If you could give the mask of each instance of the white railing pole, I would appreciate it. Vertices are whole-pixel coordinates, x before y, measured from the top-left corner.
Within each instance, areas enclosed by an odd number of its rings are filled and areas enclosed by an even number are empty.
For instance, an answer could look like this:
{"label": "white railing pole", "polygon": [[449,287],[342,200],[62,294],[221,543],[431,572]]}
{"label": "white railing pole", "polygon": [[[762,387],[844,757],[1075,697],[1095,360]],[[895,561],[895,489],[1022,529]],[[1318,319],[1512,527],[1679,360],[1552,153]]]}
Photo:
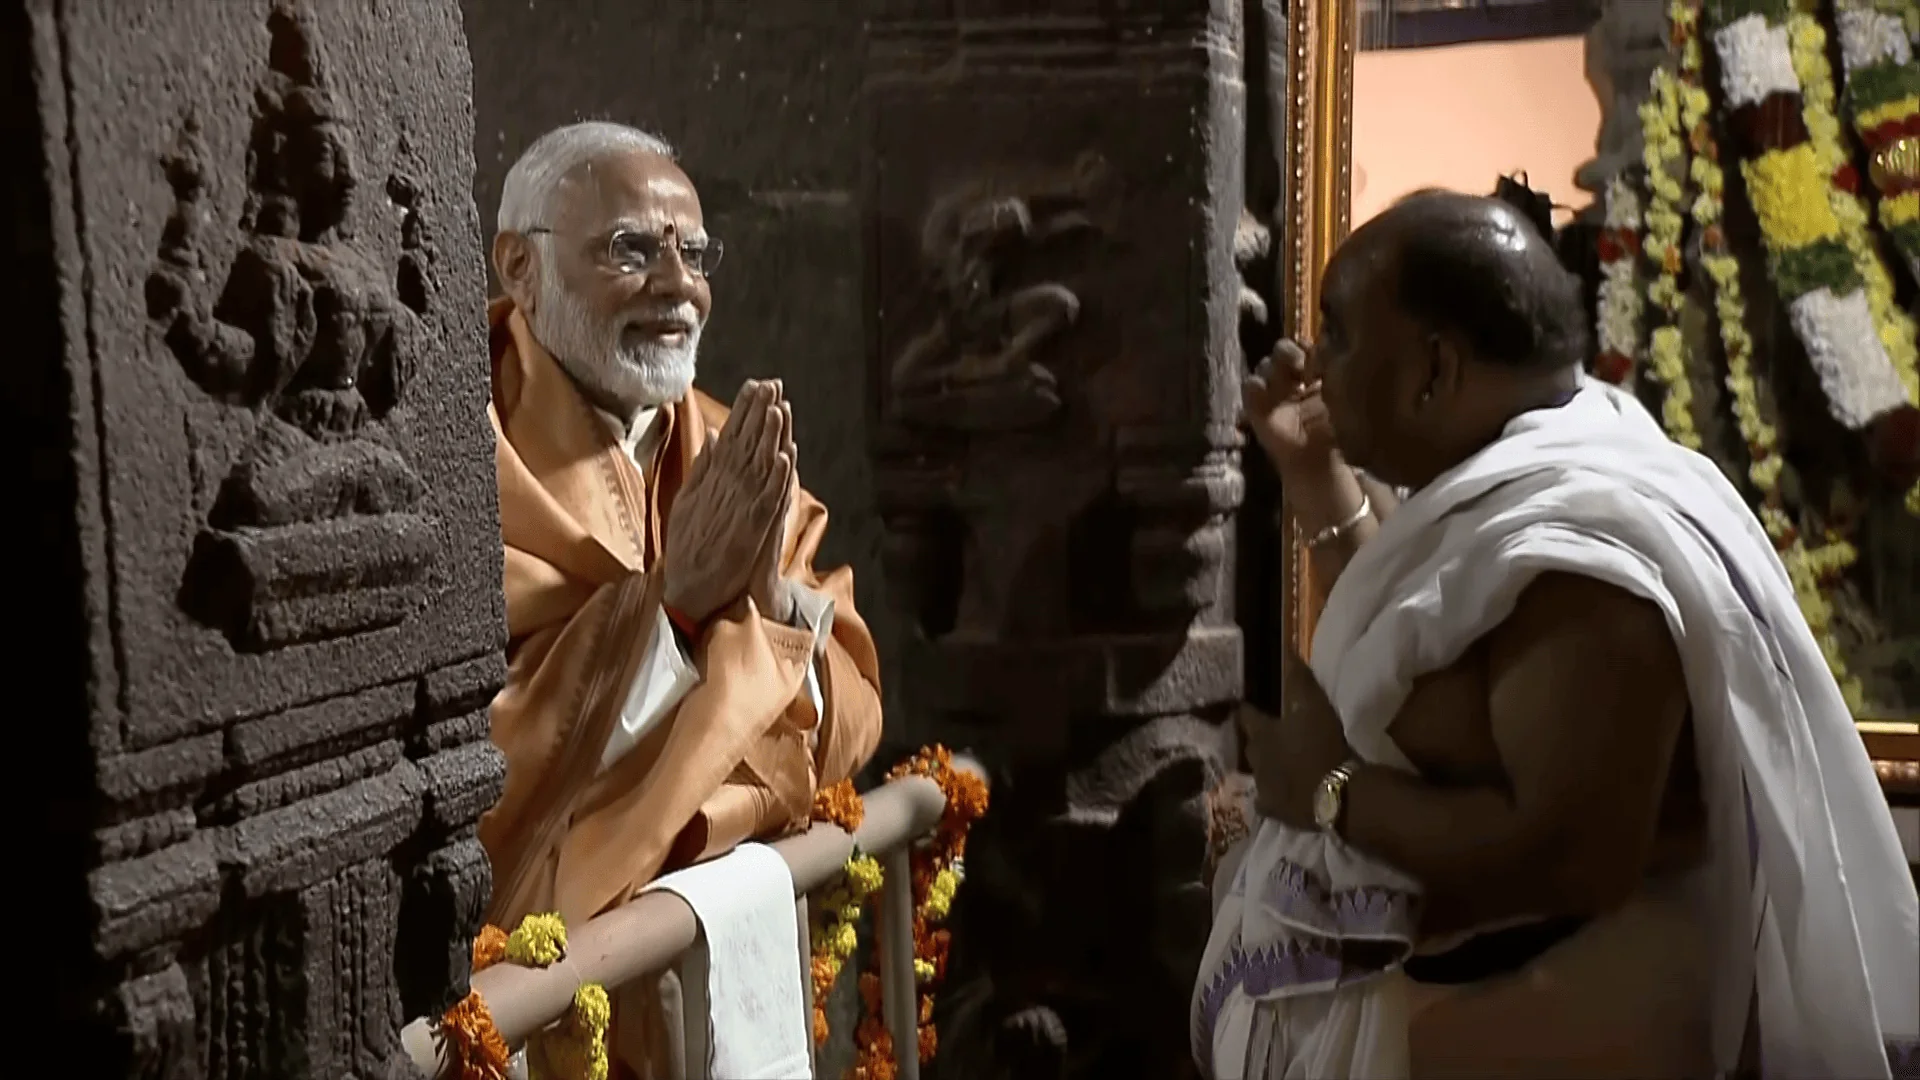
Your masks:
{"label": "white railing pole", "polygon": [[708,995],[710,958],[704,931],[692,946],[681,955],[675,965],[680,990],[681,1014],[679,1019],[684,1041],[682,1076],[687,1080],[711,1080],[712,1047],[710,1041],[711,1003]]}
{"label": "white railing pole", "polygon": [[805,1010],[810,1068],[810,1072],[817,1077],[819,1070],[817,1045],[814,1040],[812,1020],[816,1003],[812,975],[812,951],[810,935],[810,906],[807,894],[800,894],[795,902],[800,954],[802,993]]}
{"label": "white railing pole", "polygon": [[[804,896],[838,876],[853,851],[881,852],[888,885],[882,889],[882,971],[884,1016],[895,1041],[899,1080],[918,1080],[917,987],[913,972],[911,868],[908,853],[913,841],[938,825],[945,797],[933,780],[909,776],[866,793],[866,820],[853,836],[824,823],[769,845],[787,861],[802,907],[798,908],[803,967],[811,1002],[810,954]],[[631,982],[669,969],[702,939],[692,908],[677,894],[661,890],[646,893],[569,931],[567,955],[546,969],[500,964],[474,975],[472,985],[487,1004],[500,1035],[512,1047],[519,1047],[527,1036],[566,1014],[575,990],[584,983],[599,983],[613,992]],[[449,1063],[437,1048],[433,1018],[418,1018],[401,1031],[401,1042],[417,1068],[429,1076],[445,1076]],[[687,1023],[706,1016],[705,1003],[693,1010],[691,1000],[681,1000]],[[980,768],[969,759],[956,758],[956,766],[978,774]],[[705,1062],[704,1041],[697,1060]]]}
{"label": "white railing pole", "polygon": [[881,991],[884,1017],[893,1042],[899,1080],[919,1080],[918,1023],[918,994],[914,968],[913,901],[910,854],[911,839],[885,852],[879,940],[881,967]]}

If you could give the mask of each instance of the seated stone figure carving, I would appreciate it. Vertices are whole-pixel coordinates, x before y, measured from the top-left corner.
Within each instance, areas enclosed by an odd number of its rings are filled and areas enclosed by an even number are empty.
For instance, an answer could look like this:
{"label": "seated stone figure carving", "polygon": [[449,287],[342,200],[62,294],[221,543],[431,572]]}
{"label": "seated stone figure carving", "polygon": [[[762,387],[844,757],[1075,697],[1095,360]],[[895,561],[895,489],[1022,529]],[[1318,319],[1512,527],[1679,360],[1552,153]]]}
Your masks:
{"label": "seated stone figure carving", "polygon": [[696,190],[658,138],[616,124],[582,123],[552,131],[530,147],[506,177],[492,256],[506,295],[488,309],[509,640],[508,682],[492,704],[492,737],[508,759],[505,793],[479,826],[496,874],[489,922],[509,927],[531,912],[556,911],[572,925],[625,902],[660,874],[723,852],[741,841],[803,828],[817,788],[848,778],[874,753],[882,723],[874,642],[855,608],[851,571],[817,572],[812,563],[828,521],[825,507],[798,486],[791,410],[778,381],[747,381],[730,410],[691,386],[721,244],[708,236]]}

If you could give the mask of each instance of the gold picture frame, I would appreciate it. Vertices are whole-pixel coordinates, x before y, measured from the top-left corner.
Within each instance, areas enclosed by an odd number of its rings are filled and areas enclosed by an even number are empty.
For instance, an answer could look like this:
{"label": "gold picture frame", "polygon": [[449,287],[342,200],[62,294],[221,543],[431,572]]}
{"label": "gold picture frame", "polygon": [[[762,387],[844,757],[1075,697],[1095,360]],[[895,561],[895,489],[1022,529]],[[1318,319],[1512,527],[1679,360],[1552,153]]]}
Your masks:
{"label": "gold picture frame", "polygon": [[[1284,331],[1296,340],[1311,342],[1318,329],[1320,274],[1337,245],[1344,240],[1350,226],[1353,79],[1357,15],[1355,0],[1297,0],[1289,6],[1287,37],[1288,104],[1285,124],[1284,181],[1287,201],[1285,242],[1286,264],[1282,302]],[[1291,514],[1281,514],[1283,645],[1307,656],[1323,595],[1315,583],[1303,538]],[[1283,709],[1294,688],[1282,686]]]}

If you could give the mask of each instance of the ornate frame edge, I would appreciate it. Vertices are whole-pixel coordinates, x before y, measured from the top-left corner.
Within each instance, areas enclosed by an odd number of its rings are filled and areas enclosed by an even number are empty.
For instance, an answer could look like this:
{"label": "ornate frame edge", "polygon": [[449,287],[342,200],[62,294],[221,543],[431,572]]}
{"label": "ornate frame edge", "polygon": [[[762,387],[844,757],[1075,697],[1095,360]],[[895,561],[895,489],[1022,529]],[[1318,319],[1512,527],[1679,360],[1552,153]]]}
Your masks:
{"label": "ornate frame edge", "polygon": [[[1287,197],[1286,264],[1283,295],[1283,324],[1288,335],[1309,342],[1317,331],[1320,274],[1333,251],[1349,231],[1352,134],[1352,95],[1355,48],[1356,0],[1294,0],[1289,6],[1287,39],[1289,91],[1286,124],[1285,178]],[[1304,542],[1290,513],[1280,514],[1280,537],[1284,552],[1281,589],[1283,647],[1308,654],[1319,611],[1319,599]],[[1290,701],[1291,687],[1280,687],[1283,710]]]}

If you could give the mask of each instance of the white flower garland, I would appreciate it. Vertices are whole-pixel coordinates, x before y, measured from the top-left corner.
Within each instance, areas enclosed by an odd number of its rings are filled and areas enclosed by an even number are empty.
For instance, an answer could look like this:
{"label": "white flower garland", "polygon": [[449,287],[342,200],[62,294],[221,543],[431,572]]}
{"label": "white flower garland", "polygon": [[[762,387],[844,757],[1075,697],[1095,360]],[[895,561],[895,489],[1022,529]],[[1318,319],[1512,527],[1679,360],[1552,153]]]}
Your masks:
{"label": "white flower garland", "polygon": [[[1783,297],[1789,305],[1791,320],[1828,398],[1832,415],[1851,429],[1860,430],[1879,417],[1910,402],[1907,391],[1877,331],[1862,283],[1848,280],[1841,295],[1824,286]],[[1809,141],[1763,152],[1744,166],[1748,187],[1773,260],[1804,255],[1825,244],[1845,250],[1840,220],[1829,205],[1832,183],[1817,155],[1809,126]],[[1793,94],[1803,103],[1806,95],[1796,71],[1788,25],[1769,25],[1760,14],[1747,14],[1717,29],[1712,36],[1722,61],[1722,85],[1728,109],[1757,105],[1773,93]]]}
{"label": "white flower garland", "polygon": [[1774,93],[1799,93],[1800,86],[1793,68],[1787,29],[1784,25],[1770,27],[1760,14],[1748,14],[1714,32],[1712,38],[1723,61],[1722,84],[1727,110],[1758,104]]}
{"label": "white flower garland", "polygon": [[1642,356],[1640,334],[1644,303],[1636,240],[1643,225],[1643,210],[1639,194],[1624,169],[1610,179],[1604,194],[1604,231],[1617,251],[1602,264],[1602,278],[1598,290],[1596,337],[1603,364],[1616,365],[1612,371],[1598,365],[1596,374],[1609,381],[1626,382]]}
{"label": "white flower garland", "polygon": [[1835,14],[1845,74],[1850,78],[1857,69],[1883,63],[1906,64],[1912,61],[1912,48],[1900,19],[1888,13],[1865,8],[1843,8]]}
{"label": "white flower garland", "polygon": [[1837,419],[1852,430],[1862,429],[1883,413],[1908,402],[1906,390],[1880,342],[1864,289],[1856,289],[1839,297],[1823,286],[1795,298],[1789,306],[1790,321],[1805,349]]}

